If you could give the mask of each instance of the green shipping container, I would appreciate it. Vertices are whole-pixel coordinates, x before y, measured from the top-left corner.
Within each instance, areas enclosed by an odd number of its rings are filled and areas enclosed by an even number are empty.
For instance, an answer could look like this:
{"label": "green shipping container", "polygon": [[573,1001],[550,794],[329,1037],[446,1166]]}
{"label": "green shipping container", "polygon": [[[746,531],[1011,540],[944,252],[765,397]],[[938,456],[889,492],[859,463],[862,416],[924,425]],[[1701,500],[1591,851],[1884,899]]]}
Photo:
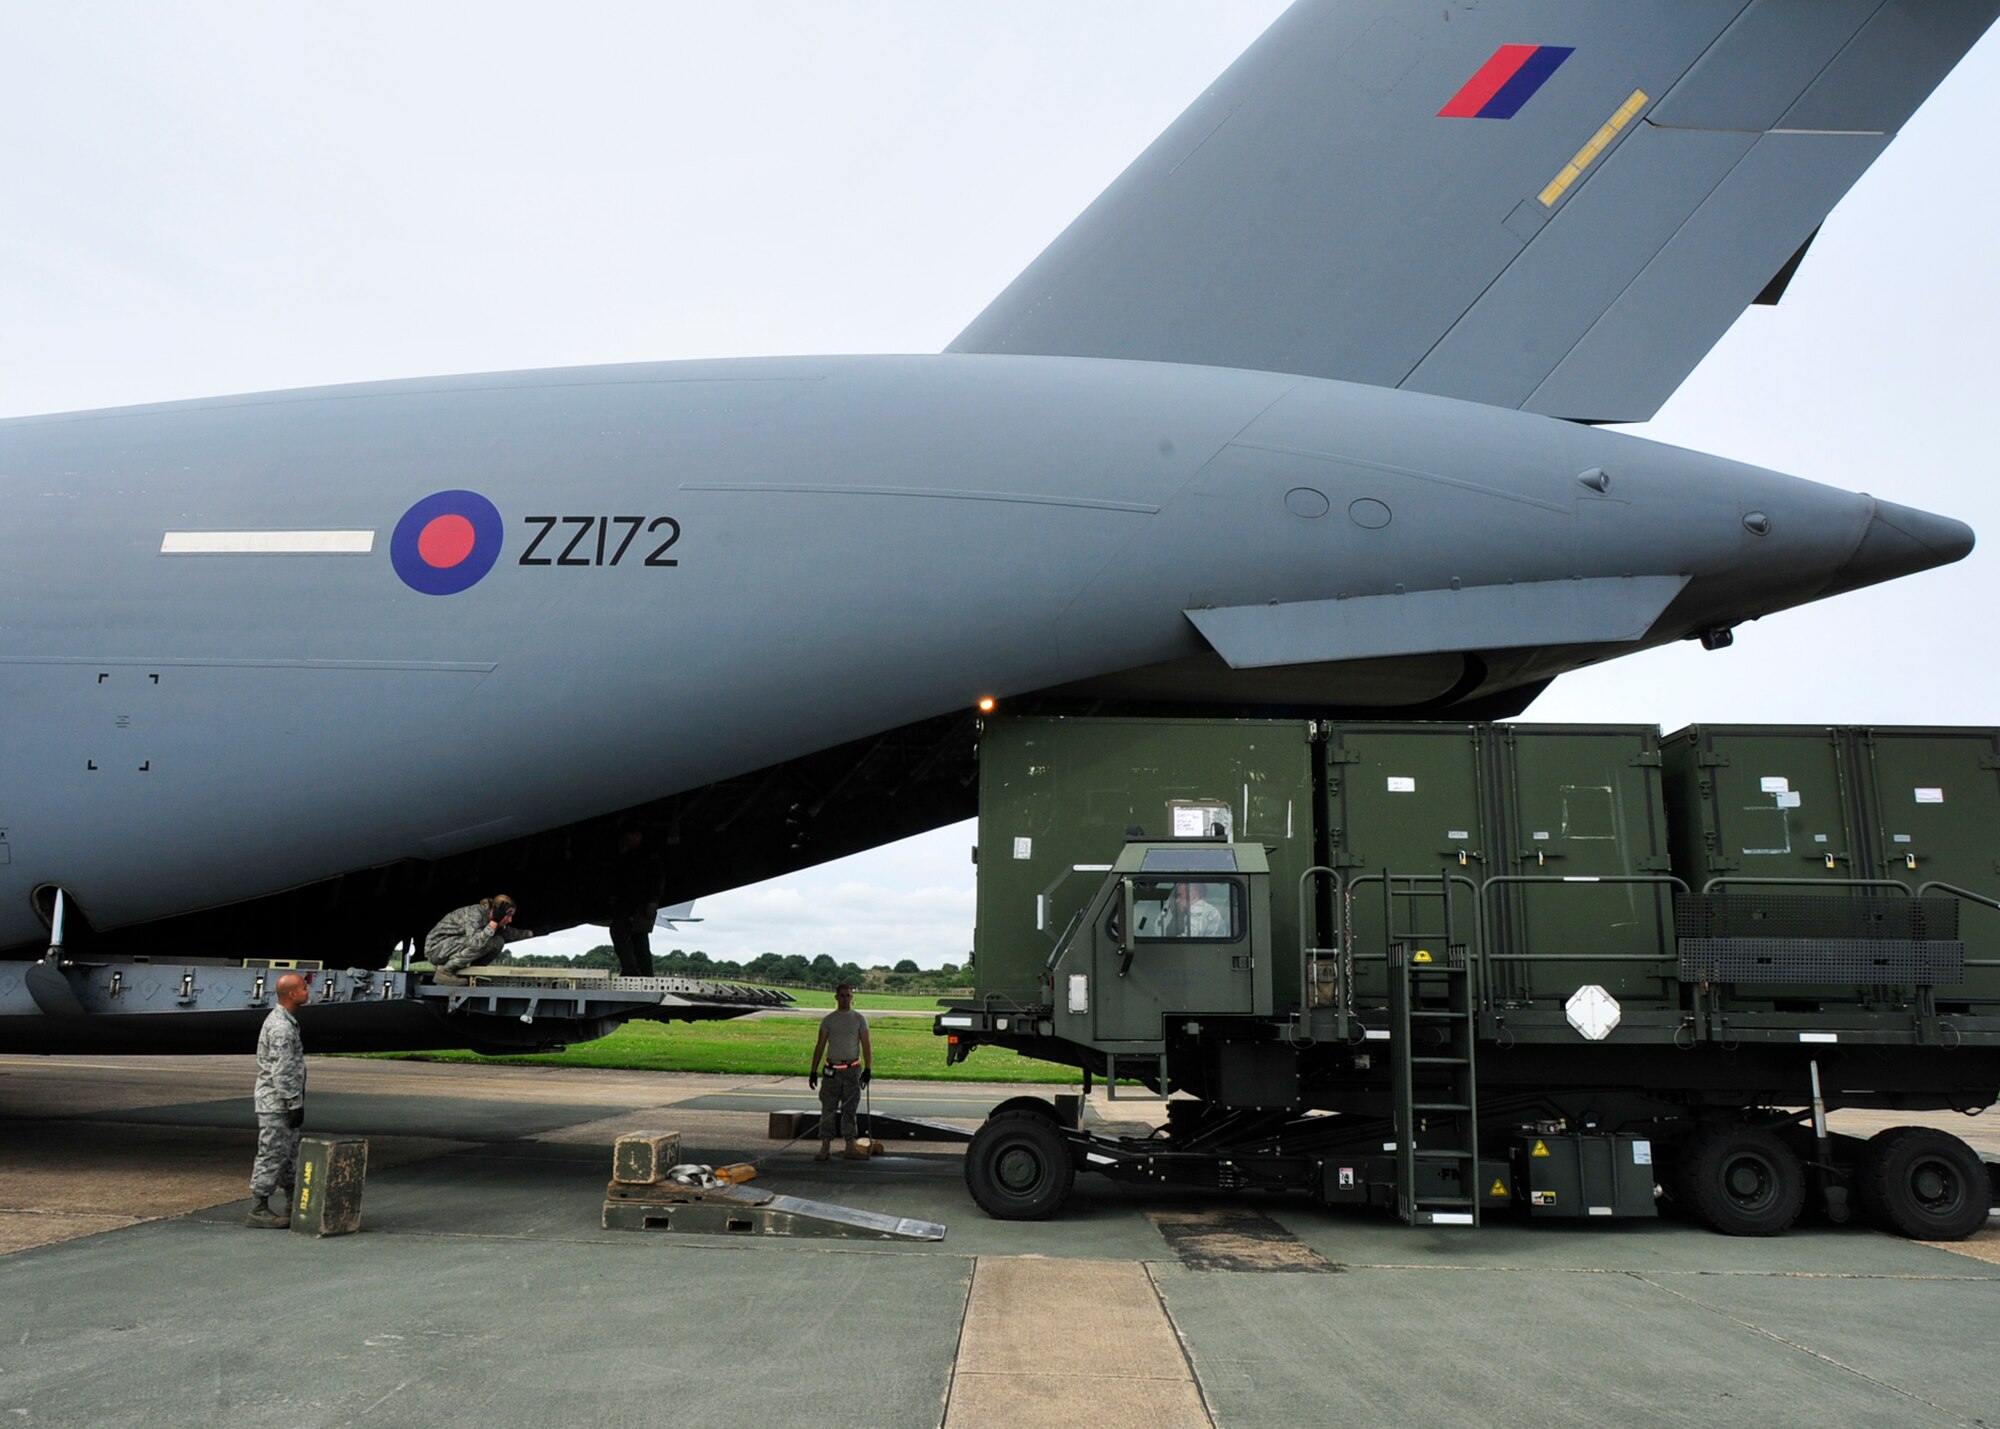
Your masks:
{"label": "green shipping container", "polygon": [[1667,737],[1664,747],[1675,871],[1699,894],[1715,878],[1793,879],[1840,882],[1873,877],[1857,826],[1857,782],[1849,746],[1839,730],[1810,726],[1691,726]]}
{"label": "green shipping container", "polygon": [[[1678,1005],[1668,885],[1650,882],[1668,869],[1658,728],[1647,726],[1372,724],[1333,724],[1326,729],[1325,811],[1330,863],[1342,873],[1360,1005],[1385,998],[1383,873],[1459,878],[1453,909],[1453,937],[1483,955],[1485,997],[1496,1006],[1560,1014],[1561,1005],[1581,986],[1595,984],[1664,1016]],[[1437,900],[1398,897],[1394,913],[1398,931],[1434,934],[1443,927]],[[1475,891],[1499,879],[1482,897]]]}
{"label": "green shipping container", "polygon": [[[1856,765],[1866,771],[1866,817],[1863,824],[1873,877],[1900,879],[1916,892],[1935,882],[2000,901],[2000,730],[1984,728],[1873,727],[1851,731]],[[2000,962],[2000,911],[1968,900],[1959,901],[1960,932],[1968,965],[1962,986],[1936,988],[1939,1003],[1977,1003],[1990,1013],[2000,1001],[2000,967],[1977,967],[1978,962]]]}
{"label": "green shipping container", "polygon": [[[2000,896],[2000,732],[1988,728],[1716,726],[1691,726],[1668,737],[1665,750],[1675,869],[1698,892],[1718,878],[1725,892],[1777,892],[1744,879],[1801,880],[1803,886],[1785,891],[1809,894],[1822,883],[1828,893],[1859,897],[1868,884],[1892,882],[1914,895],[1928,883],[1944,882],[1990,899]],[[1940,1003],[1977,1004],[1982,1011],[2000,1002],[2000,969],[1976,966],[2000,959],[2000,912],[1962,899],[1957,912],[1968,965],[1962,984],[1935,988]],[[1828,1001],[1900,1004],[1909,988],[1795,983],[1735,984],[1734,999],[1795,1008]],[[1892,887],[1869,896],[1901,897]]]}
{"label": "green shipping container", "polygon": [[1670,871],[1658,728],[1651,726],[1569,726],[1511,724],[1488,727],[1488,758],[1504,809],[1504,824],[1489,845],[1498,847],[1492,875],[1533,881],[1494,885],[1488,892],[1491,991],[1494,1002],[1557,1012],[1581,986],[1600,985],[1626,1007],[1627,1028],[1635,1034],[1647,1015],[1677,1021],[1681,998],[1673,937],[1671,884],[1661,881]]}
{"label": "green shipping container", "polygon": [[[1326,862],[1340,874],[1347,942],[1352,951],[1356,1007],[1387,1007],[1387,936],[1383,877],[1465,877],[1476,885],[1492,871],[1492,825],[1480,725],[1435,723],[1330,724],[1324,730],[1321,820],[1326,832]],[[1398,933],[1421,935],[1416,941],[1435,953],[1444,920],[1438,899],[1415,896],[1396,898],[1393,915]],[[1475,941],[1476,899],[1459,885],[1454,889],[1453,938],[1469,946]]]}
{"label": "green shipping container", "polygon": [[1206,833],[1219,821],[1232,839],[1267,847],[1272,875],[1272,976],[1280,1012],[1295,1008],[1299,981],[1296,888],[1313,859],[1312,727],[1308,722],[1052,717],[989,720],[982,731],[975,964],[979,996],[1024,1004],[1045,1003],[1045,962],[1072,918],[1095,892],[1135,826],[1154,839]]}

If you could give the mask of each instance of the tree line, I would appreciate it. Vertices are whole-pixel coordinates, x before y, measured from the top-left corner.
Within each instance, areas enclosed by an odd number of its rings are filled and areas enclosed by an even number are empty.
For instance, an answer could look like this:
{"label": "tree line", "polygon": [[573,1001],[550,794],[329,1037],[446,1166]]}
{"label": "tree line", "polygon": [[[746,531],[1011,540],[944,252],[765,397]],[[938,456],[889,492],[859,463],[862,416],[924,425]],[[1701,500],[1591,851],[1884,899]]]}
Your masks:
{"label": "tree line", "polygon": [[[811,959],[798,954],[782,955],[766,952],[746,962],[713,958],[704,951],[675,949],[653,955],[658,975],[784,985],[829,990],[842,983],[872,990],[915,993],[959,990],[969,987],[974,979],[971,964],[946,963],[938,969],[924,970],[911,959],[865,968],[851,961],[839,963],[825,953]],[[572,969],[602,969],[617,973],[618,964],[614,949],[607,942],[576,958],[509,951],[497,960],[500,965],[527,968]]]}

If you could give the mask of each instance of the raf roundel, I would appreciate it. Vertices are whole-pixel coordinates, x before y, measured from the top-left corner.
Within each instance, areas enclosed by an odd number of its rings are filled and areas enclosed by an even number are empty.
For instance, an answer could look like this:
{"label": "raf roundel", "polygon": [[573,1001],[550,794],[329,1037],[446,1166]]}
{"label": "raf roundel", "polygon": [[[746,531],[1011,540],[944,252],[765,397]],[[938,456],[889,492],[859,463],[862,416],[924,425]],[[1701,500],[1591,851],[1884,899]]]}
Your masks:
{"label": "raf roundel", "polygon": [[494,503],[476,492],[450,489],[427,496],[410,507],[398,521],[389,544],[392,563],[397,574],[410,588],[428,595],[450,595],[464,591],[482,579],[496,564],[503,544],[504,522]]}

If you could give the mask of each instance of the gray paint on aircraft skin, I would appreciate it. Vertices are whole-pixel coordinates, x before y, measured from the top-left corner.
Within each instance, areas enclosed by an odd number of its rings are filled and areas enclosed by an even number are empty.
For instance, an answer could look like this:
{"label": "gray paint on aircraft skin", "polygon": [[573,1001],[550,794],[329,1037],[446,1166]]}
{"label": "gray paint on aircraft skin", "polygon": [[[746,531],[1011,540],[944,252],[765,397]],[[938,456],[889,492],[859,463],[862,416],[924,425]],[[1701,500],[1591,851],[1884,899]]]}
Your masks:
{"label": "gray paint on aircraft skin", "polygon": [[[1586,421],[1649,419],[1794,254],[2000,11],[2000,0],[1621,0],[1620,4],[1522,3],[1422,7],[1399,0],[1302,0],[1283,15],[953,340],[951,351],[1102,356],[1280,370],[1426,392]],[[1558,45],[1568,52],[1549,78],[1506,119],[1441,117],[1439,110],[1505,45]]]}
{"label": "gray paint on aircraft skin", "polygon": [[[1458,588],[1467,603],[1515,583],[1687,575],[1688,585],[1631,650],[1959,557],[1971,546],[1967,527],[1738,463],[1512,411],[1340,382],[1174,364],[978,355],[679,363],[379,384],[0,422],[0,489],[13,513],[0,547],[11,585],[0,621],[0,702],[10,711],[0,815],[13,855],[0,869],[0,947],[44,937],[29,900],[38,884],[60,882],[104,929],[273,891],[344,870],[478,846],[632,805],[955,708],[1202,653],[1189,610],[1267,606],[1232,618],[1256,645],[1316,628],[1292,604]],[[391,570],[389,532],[418,498],[461,486],[489,496],[507,522],[500,564],[469,591],[439,598],[410,591]],[[531,515],[671,516],[682,524],[675,568],[646,568],[636,547],[618,567],[520,567]],[[160,555],[167,530],[374,529],[370,555]],[[1608,649],[1507,596],[1512,646],[1543,646],[1543,669],[1567,669]],[[1325,702],[1365,702],[1367,670],[1332,665],[1314,675]],[[1302,518],[1285,501],[1301,485],[1329,496],[1328,515]],[[1345,514],[1362,497],[1388,505],[1391,523],[1371,531]],[[1456,648],[1419,617],[1405,648]],[[1612,474],[1602,495],[1577,479],[1593,467]],[[1768,536],[1745,531],[1751,510],[1770,516]]]}
{"label": "gray paint on aircraft skin", "polygon": [[[1838,194],[1990,20],[2000,0],[1805,6],[1761,0],[1585,6],[1532,0],[1422,13],[1382,0],[1302,0],[953,344],[1014,354],[680,364],[423,380],[0,423],[0,696],[10,720],[0,755],[0,947],[34,944],[33,888],[60,881],[99,928],[120,927],[404,858],[430,858],[601,815],[997,696],[1051,689],[1427,711],[1964,555],[1964,525],[1721,460],[1520,413],[1326,379],[1358,378],[1594,420],[1649,412],[1816,226]],[[412,501],[462,486],[499,504],[507,538],[498,568],[458,596],[416,595],[390,570],[389,533]],[[675,518],[677,567],[519,567],[530,516]],[[1438,106],[1521,30],[1574,51],[1529,103],[1505,123],[1438,117]],[[162,555],[167,531],[372,530],[367,555]],[[1536,194],[1637,83],[1650,100],[1543,214]]]}

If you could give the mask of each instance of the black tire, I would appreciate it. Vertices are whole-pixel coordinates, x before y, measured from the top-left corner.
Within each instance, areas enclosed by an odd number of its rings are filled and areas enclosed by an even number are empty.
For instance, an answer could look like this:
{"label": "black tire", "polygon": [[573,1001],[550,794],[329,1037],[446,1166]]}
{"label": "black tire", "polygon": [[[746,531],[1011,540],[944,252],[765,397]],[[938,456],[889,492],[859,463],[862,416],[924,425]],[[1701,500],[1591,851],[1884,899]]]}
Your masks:
{"label": "black tire", "polygon": [[1006,1099],[992,1108],[988,1114],[988,1119],[1019,1113],[1043,1116],[1052,1124],[1060,1127],[1062,1123],[1058,1113],[1052,1102],[1044,1098],[1030,1095],[1021,1095]]}
{"label": "black tire", "polygon": [[965,1180],[977,1204],[993,1218],[1011,1220],[1046,1219],[1069,1196],[1075,1173],[1067,1143],[1053,1118],[1027,1109],[989,1118],[972,1137],[965,1156]]}
{"label": "black tire", "polygon": [[1986,1225],[1992,1201],[1992,1187],[1984,1162],[1963,1140],[1944,1132],[1923,1127],[1898,1127],[1872,1137],[1863,1154],[1860,1179],[1868,1210],[1886,1228],[1916,1240],[1960,1240]]}
{"label": "black tire", "polygon": [[1685,1181],[1696,1212],[1717,1232],[1741,1236],[1773,1236],[1788,1230],[1799,1216],[1804,1200],[1804,1172],[1797,1156],[1772,1132],[1746,1126],[1718,1126],[1700,1131],[1690,1146],[1684,1170]]}

